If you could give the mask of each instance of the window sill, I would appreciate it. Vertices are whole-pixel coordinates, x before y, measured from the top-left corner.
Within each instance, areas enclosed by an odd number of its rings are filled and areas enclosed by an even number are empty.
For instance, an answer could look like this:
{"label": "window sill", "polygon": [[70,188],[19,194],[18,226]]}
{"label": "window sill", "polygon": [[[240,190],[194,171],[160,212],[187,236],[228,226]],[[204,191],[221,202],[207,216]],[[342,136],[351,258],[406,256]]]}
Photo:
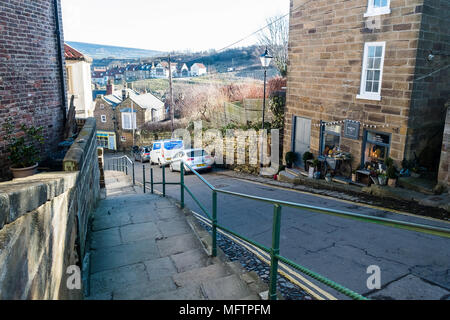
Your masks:
{"label": "window sill", "polygon": [[384,8],[386,9],[374,10],[370,10],[365,13],[364,12],[364,17],[371,17],[381,15],[388,14],[392,13],[391,12],[390,8]]}
{"label": "window sill", "polygon": [[359,94],[355,97],[358,99],[364,100],[381,101],[381,95],[373,94],[374,95],[364,94]]}

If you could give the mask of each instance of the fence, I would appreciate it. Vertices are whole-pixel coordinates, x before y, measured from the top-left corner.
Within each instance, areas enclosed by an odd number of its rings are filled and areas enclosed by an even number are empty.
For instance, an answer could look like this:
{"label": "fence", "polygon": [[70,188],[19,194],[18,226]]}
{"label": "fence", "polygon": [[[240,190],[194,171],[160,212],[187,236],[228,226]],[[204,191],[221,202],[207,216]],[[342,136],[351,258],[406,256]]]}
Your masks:
{"label": "fence", "polygon": [[[349,297],[355,300],[368,300],[367,298],[323,276],[280,255],[280,236],[282,207],[288,207],[298,209],[302,209],[324,214],[360,221],[371,223],[444,237],[450,238],[450,229],[375,217],[344,211],[324,208],[302,204],[254,196],[218,189],[213,186],[189,165],[185,163],[180,168],[180,182],[170,183],[166,182],[166,169],[164,165],[162,168],[162,182],[155,182],[153,168],[150,168],[150,183],[146,182],[145,166],[143,166],[143,189],[145,194],[148,183],[152,194],[156,185],[162,185],[162,196],[166,197],[166,185],[180,185],[180,199],[181,207],[184,208],[185,204],[185,193],[187,192],[211,222],[212,228],[212,256],[217,256],[217,231],[221,230],[234,236],[256,247],[269,254],[271,259],[270,266],[269,291],[269,300],[277,300],[277,289],[278,263],[282,262],[304,274]],[[270,248],[237,233],[223,226],[218,224],[217,213],[218,215],[217,198],[218,194],[222,194],[267,203],[273,205],[272,240],[272,244]],[[212,193],[212,212],[209,212],[201,202],[196,197],[186,184],[184,178],[186,169],[190,171],[208,187]]]}

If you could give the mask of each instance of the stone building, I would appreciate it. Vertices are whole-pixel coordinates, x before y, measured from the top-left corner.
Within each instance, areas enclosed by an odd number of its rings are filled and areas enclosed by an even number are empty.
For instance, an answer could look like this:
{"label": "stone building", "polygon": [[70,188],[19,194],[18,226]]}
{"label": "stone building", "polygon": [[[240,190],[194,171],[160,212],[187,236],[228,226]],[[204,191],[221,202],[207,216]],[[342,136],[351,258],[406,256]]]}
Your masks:
{"label": "stone building", "polygon": [[450,158],[449,154],[450,150],[450,101],[446,104],[447,108],[447,111],[445,127],[444,131],[442,148],[440,162],[438,181],[443,186],[448,188],[450,193],[450,180],[449,176],[450,162]]}
{"label": "stone building", "polygon": [[131,89],[126,89],[117,91],[113,91],[111,83],[108,87],[107,95],[97,97],[94,103],[95,104],[94,115],[97,121],[97,139],[98,145],[110,150],[130,150],[134,143],[133,134],[147,122],[152,122],[165,120],[166,112],[163,102],[150,93],[140,94]]}
{"label": "stone building", "polygon": [[414,155],[436,172],[440,156],[440,147],[445,118],[444,105],[450,94],[450,68],[444,67],[449,64],[450,42],[450,1],[446,0],[319,0],[315,1],[291,0],[289,57],[284,151],[295,151],[300,157],[306,150],[322,156],[333,148],[339,147],[341,151],[349,152],[354,156],[353,165],[363,164],[367,161],[382,161],[389,157],[393,158],[398,166],[403,159],[414,159]]}
{"label": "stone building", "polygon": [[60,1],[42,0],[30,1],[8,0],[2,0],[0,4],[0,180],[9,176],[9,163],[4,136],[3,125],[11,116],[18,126],[22,123],[44,127],[45,144],[43,150],[43,155],[47,154],[55,149],[63,134],[64,122],[67,107],[65,88],[65,77],[62,24],[61,19]]}

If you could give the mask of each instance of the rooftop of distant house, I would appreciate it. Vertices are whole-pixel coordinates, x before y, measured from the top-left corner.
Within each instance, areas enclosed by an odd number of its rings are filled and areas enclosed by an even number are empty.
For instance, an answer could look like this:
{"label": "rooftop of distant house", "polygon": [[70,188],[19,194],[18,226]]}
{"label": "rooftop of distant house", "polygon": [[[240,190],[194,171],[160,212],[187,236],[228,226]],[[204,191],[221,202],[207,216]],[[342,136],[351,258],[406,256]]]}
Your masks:
{"label": "rooftop of distant house", "polygon": [[92,63],[92,58],[84,54],[65,43],[64,45],[64,49],[65,59],[68,60],[84,61],[90,63]]}

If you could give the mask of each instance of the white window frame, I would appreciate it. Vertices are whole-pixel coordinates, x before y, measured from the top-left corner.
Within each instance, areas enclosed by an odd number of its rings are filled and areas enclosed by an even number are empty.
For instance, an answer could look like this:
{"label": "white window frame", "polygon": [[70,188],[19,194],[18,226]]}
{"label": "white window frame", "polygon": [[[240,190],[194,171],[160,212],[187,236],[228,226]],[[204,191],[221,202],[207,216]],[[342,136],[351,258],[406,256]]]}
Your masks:
{"label": "white window frame", "polygon": [[[122,129],[127,130],[132,130],[137,128],[136,123],[136,113],[127,112],[123,112],[121,117],[122,119]],[[125,121],[125,117],[127,116],[129,117],[133,120],[130,121],[132,122],[129,127],[128,125],[129,123]]]}
{"label": "white window frame", "polygon": [[107,121],[106,115],[101,115],[101,121],[102,123],[106,123]]}
{"label": "white window frame", "polygon": [[[385,52],[386,42],[366,42],[364,49],[364,56],[363,60],[362,69],[360,89],[360,94],[357,95],[357,99],[363,99],[370,100],[381,101],[381,91],[383,75]],[[377,93],[371,92],[365,92],[366,85],[367,73],[367,62],[368,58],[369,50],[368,51],[369,46],[382,46],[382,53],[380,65],[380,76],[378,92]]]}
{"label": "white window frame", "polygon": [[368,5],[366,13],[365,12],[364,17],[369,17],[381,15],[385,14],[389,14],[391,13],[390,4],[391,0],[387,0],[387,6],[381,7],[374,7],[374,1],[376,0],[368,0]]}

